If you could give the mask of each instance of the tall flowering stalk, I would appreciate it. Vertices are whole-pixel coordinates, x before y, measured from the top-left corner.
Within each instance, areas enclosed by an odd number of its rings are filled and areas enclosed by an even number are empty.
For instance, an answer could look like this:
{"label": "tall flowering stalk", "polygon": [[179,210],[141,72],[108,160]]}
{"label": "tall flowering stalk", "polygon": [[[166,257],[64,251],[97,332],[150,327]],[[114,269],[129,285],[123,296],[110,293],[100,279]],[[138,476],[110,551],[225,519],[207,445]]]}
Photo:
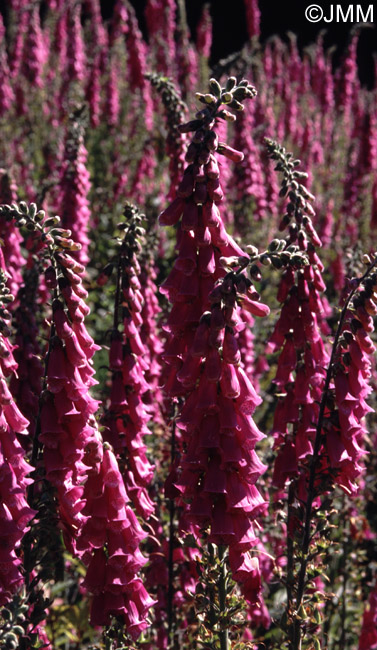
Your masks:
{"label": "tall flowering stalk", "polygon": [[[318,519],[321,508],[321,497],[329,494],[336,484],[350,494],[357,492],[357,480],[362,470],[360,461],[364,453],[363,446],[365,431],[364,417],[370,409],[364,400],[371,390],[367,382],[370,375],[370,362],[367,356],[375,350],[368,333],[374,329],[371,314],[377,312],[375,298],[376,274],[372,272],[377,262],[366,258],[368,268],[364,275],[351,281],[349,294],[343,305],[329,360],[325,352],[316,314],[320,316],[321,306],[318,291],[324,288],[320,273],[321,266],[313,246],[319,242],[309,216],[312,212],[307,200],[311,196],[299,181],[303,174],[293,170],[298,163],[273,141],[267,141],[270,157],[278,161],[277,167],[284,175],[281,194],[290,196],[286,214],[281,225],[290,223],[293,215],[297,226],[290,231],[301,246],[307,249],[310,263],[309,274],[298,277],[296,289],[293,273],[286,274],[278,293],[285,303],[273,336],[274,343],[281,346],[285,337],[285,345],[279,359],[276,381],[285,394],[276,411],[274,423],[276,437],[281,444],[275,466],[275,481],[280,488],[290,479],[288,494],[288,573],[287,582],[290,649],[296,650],[301,647],[304,630],[303,618],[316,607],[308,588],[310,581],[306,574],[317,555],[316,544],[321,527]],[[317,623],[306,629],[306,633],[316,634],[316,626],[321,619],[320,613]],[[300,548],[300,559],[293,559]],[[305,233],[311,238],[311,244],[307,243]],[[306,281],[311,283],[306,289]]]}
{"label": "tall flowering stalk", "polygon": [[2,90],[0,101],[0,118],[6,114],[10,108],[14,100],[14,93],[10,81],[10,72],[7,53],[6,49],[5,32],[2,16],[0,16],[0,82]]}
{"label": "tall flowering stalk", "polygon": [[117,259],[112,263],[116,265],[116,287],[114,316],[109,358],[109,362],[112,378],[110,397],[103,420],[106,427],[103,434],[105,439],[111,443],[123,470],[123,479],[128,493],[138,514],[146,519],[154,512],[154,505],[149,496],[147,488],[153,476],[153,467],[147,457],[143,438],[151,433],[147,426],[150,416],[143,401],[143,396],[150,388],[144,375],[148,368],[148,353],[139,333],[143,324],[142,311],[144,302],[139,279],[141,270],[138,260],[143,239],[142,217],[132,205],[126,205],[125,210],[125,224],[119,224],[124,232],[123,236],[119,241],[120,247]]}
{"label": "tall flowering stalk", "polygon": [[25,37],[22,56],[21,71],[24,76],[32,86],[42,88],[42,73],[45,60],[45,44],[43,40],[43,36],[40,23],[39,10],[39,6],[36,4],[28,9],[27,23],[28,27]]}
{"label": "tall flowering stalk", "polygon": [[174,68],[174,63],[176,59],[174,34],[176,26],[176,4],[174,0],[148,0],[145,11],[145,16],[147,24],[150,47],[155,56],[156,61],[155,65],[158,73],[167,76],[173,76]]}
{"label": "tall flowering stalk", "polygon": [[267,195],[263,170],[260,157],[260,153],[252,135],[255,128],[255,115],[249,110],[245,110],[235,126],[235,131],[234,147],[244,152],[245,156],[243,161],[235,167],[233,178],[235,197],[235,213],[234,215],[235,225],[239,234],[246,237],[251,228],[251,222],[255,220],[263,220],[266,214],[267,202]]}
{"label": "tall flowering stalk", "polygon": [[39,414],[34,439],[34,461],[39,457],[42,443],[44,447],[43,458],[46,478],[57,490],[60,514],[67,544],[75,548],[75,534],[84,521],[80,513],[84,504],[81,500],[85,474],[84,457],[87,453],[92,439],[96,437],[96,425],[93,416],[97,409],[97,402],[90,397],[89,388],[94,383],[91,359],[97,347],[87,332],[83,321],[89,310],[83,299],[87,297],[80,275],[85,269],[68,254],[79,249],[80,245],[69,239],[70,231],[58,228],[60,217],[46,218],[43,211],[37,211],[36,204],[2,206],[2,214],[13,217],[18,227],[27,226],[33,233],[33,252],[40,255],[44,264],[44,279],[47,288],[53,291],[53,311]]}
{"label": "tall flowering stalk", "polygon": [[146,45],[143,39],[138,23],[135,11],[131,5],[127,5],[128,17],[128,28],[125,34],[126,48],[128,57],[127,62],[129,86],[132,92],[139,91],[144,108],[144,120],[147,130],[151,130],[153,122],[153,112],[149,85],[146,79]]}
{"label": "tall flowering stalk", "polygon": [[[242,111],[242,100],[255,93],[246,80],[238,85],[233,77],[223,89],[214,79],[210,83],[211,93],[197,97],[207,106],[196,115],[196,119],[180,127],[183,132],[196,131],[186,155],[188,164],[177,192],[177,197],[160,216],[160,222],[166,226],[179,222],[178,239],[179,253],[172,272],[162,287],[174,304],[166,325],[170,336],[164,353],[170,367],[165,389],[169,395],[184,395],[184,404],[177,417],[177,442],[182,436],[185,451],[180,463],[175,466],[168,482],[168,496],[179,495],[188,502],[185,508],[183,528],[219,547],[219,596],[222,610],[226,609],[225,576],[225,550],[229,547],[229,563],[234,577],[241,585],[247,599],[251,602],[257,602],[260,590],[260,578],[257,558],[251,558],[249,551],[257,541],[254,530],[255,519],[265,508],[265,503],[254,484],[264,469],[253,448],[262,436],[251,416],[260,399],[240,365],[237,334],[243,328],[239,305],[256,316],[266,315],[270,310],[259,301],[259,296],[243,273],[224,271],[228,261],[241,271],[250,261],[226,232],[217,206],[223,199],[217,153],[221,153],[236,162],[243,159],[242,153],[218,141],[216,130],[218,118],[233,120],[235,116],[221,105]],[[227,625],[218,632],[222,648],[228,647]]]}
{"label": "tall flowering stalk", "polygon": [[283,487],[286,481],[300,475],[299,465],[311,453],[315,430],[313,424],[318,416],[318,401],[321,397],[326,366],[328,358],[322,339],[320,326],[323,319],[324,309],[320,293],[325,287],[321,274],[324,268],[315,251],[315,247],[321,244],[310,217],[315,213],[309,201],[314,198],[300,180],[307,177],[305,173],[297,170],[298,161],[273,141],[267,140],[268,155],[277,162],[276,169],[284,174],[280,196],[288,196],[286,212],[279,226],[280,231],[288,230],[287,240],[290,246],[287,252],[294,258],[298,251],[307,251],[310,264],[296,272],[290,266],[283,274],[277,297],[282,304],[282,310],[268,345],[269,352],[281,349],[275,381],[281,395],[274,416],[274,434],[278,451],[274,471],[274,479],[277,486]]}
{"label": "tall flowering stalk", "polygon": [[244,0],[246,16],[246,21],[248,34],[250,39],[260,36],[260,10],[258,4],[258,0]]}
{"label": "tall flowering stalk", "polygon": [[78,109],[71,117],[66,136],[63,167],[61,171],[61,178],[59,186],[58,209],[62,219],[62,226],[70,230],[75,241],[79,242],[80,248],[74,254],[80,264],[86,265],[89,261],[88,250],[90,241],[88,235],[91,213],[90,213],[88,196],[91,186],[89,172],[87,168],[87,151],[84,143],[85,125],[85,119],[82,109]]}

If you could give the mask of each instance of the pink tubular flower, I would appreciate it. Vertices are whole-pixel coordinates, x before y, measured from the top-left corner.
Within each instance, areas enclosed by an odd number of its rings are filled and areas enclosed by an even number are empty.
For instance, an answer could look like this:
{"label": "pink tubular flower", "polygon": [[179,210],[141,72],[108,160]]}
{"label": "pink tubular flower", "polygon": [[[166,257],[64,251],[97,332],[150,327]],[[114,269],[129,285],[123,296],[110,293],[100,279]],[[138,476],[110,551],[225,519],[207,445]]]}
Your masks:
{"label": "pink tubular flower", "polygon": [[[3,315],[1,320],[0,349],[0,473],[1,477],[0,486],[0,536],[1,558],[0,587],[0,604],[5,605],[11,600],[12,594],[17,593],[23,584],[23,577],[20,570],[22,562],[19,556],[20,544],[30,521],[36,513],[29,506],[26,499],[26,488],[33,481],[26,476],[32,470],[24,459],[24,451],[16,436],[26,434],[29,423],[19,410],[7,385],[6,378],[17,371],[17,364],[13,355],[13,349],[7,339],[10,332]],[[3,269],[1,275],[1,294],[0,300],[4,311],[7,303],[3,302],[6,277]],[[0,249],[0,268],[4,269],[4,258]]]}

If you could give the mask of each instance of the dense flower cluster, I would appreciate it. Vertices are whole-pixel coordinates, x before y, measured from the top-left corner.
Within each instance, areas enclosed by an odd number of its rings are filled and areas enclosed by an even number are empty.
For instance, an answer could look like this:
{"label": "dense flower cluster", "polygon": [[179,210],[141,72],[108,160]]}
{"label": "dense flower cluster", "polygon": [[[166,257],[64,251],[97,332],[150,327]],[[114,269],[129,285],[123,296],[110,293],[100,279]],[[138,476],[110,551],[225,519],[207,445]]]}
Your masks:
{"label": "dense flower cluster", "polygon": [[[177,191],[177,196],[169,206],[160,214],[159,220],[162,225],[173,225],[180,222],[177,245],[178,255],[172,271],[160,289],[174,304],[164,327],[170,335],[163,355],[171,370],[165,386],[168,395],[184,395],[187,389],[178,381],[177,374],[186,358],[194,337],[199,319],[209,306],[208,297],[217,279],[224,276],[225,272],[219,261],[221,256],[228,257],[242,255],[242,250],[226,231],[218,207],[224,196],[220,181],[220,170],[216,153],[222,154],[235,162],[243,160],[243,154],[218,140],[215,117],[233,119],[234,115],[225,109],[217,111],[222,102],[211,95],[213,103],[198,113],[197,118],[181,127],[182,132],[195,131],[193,139],[188,147],[186,155],[187,166]],[[241,96],[247,86],[246,82],[241,88]],[[233,96],[227,91],[231,102]]]}
{"label": "dense flower cluster", "polygon": [[257,316],[267,315],[269,308],[258,301],[258,295],[243,275],[233,276],[229,273],[210,293],[211,309],[203,314],[188,356],[176,377],[190,394],[177,420],[177,426],[182,430],[187,449],[181,460],[181,472],[173,484],[189,502],[185,516],[201,529],[210,526],[209,539],[219,545],[229,546],[229,562],[235,579],[241,583],[245,596],[253,603],[260,589],[258,561],[247,553],[257,541],[254,530],[256,518],[265,510],[266,504],[261,497],[255,484],[265,468],[256,455],[255,445],[263,436],[253,421],[252,414],[261,400],[240,365],[240,356],[236,335],[243,325],[237,306],[237,300]]}
{"label": "dense flower cluster", "polygon": [[[59,280],[60,297],[53,301],[53,327],[46,371],[46,383],[40,417],[41,429],[39,440],[44,446],[44,460],[46,471],[46,479],[56,487],[58,495],[60,514],[64,528],[65,540],[70,549],[75,549],[77,531],[81,528],[85,520],[81,512],[84,505],[82,498],[84,481],[87,473],[87,466],[92,464],[92,456],[96,458],[97,446],[97,429],[94,415],[98,408],[98,402],[90,396],[89,389],[95,382],[91,359],[97,347],[89,335],[84,324],[84,315],[89,311],[82,298],[86,293],[82,286],[82,281],[79,274],[84,269],[66,253],[61,253],[59,257],[61,276]],[[45,273],[47,285],[53,288],[57,286],[56,273],[54,267],[49,267]]]}
{"label": "dense flower cluster", "polygon": [[325,424],[326,434],[326,444],[330,466],[334,471],[334,481],[349,493],[356,493],[359,488],[357,481],[363,469],[362,459],[366,452],[365,441],[367,432],[365,416],[373,410],[365,401],[372,392],[370,381],[372,373],[371,357],[375,351],[375,346],[369,335],[375,330],[372,315],[377,313],[376,299],[377,275],[374,273],[366,278],[361,289],[353,299],[345,313],[340,342],[334,362],[334,374],[332,388],[327,406],[328,408]]}
{"label": "dense flower cluster", "polygon": [[149,609],[154,603],[137,574],[146,561],[139,549],[139,544],[145,535],[135,515],[128,504],[129,500],[115,456],[110,447],[104,443],[102,458],[97,458],[96,466],[89,473],[84,492],[85,506],[82,514],[87,518],[78,540],[77,549],[84,553],[83,558],[88,567],[83,585],[94,595],[91,607],[91,621],[93,625],[109,625],[113,616],[120,616],[124,621],[128,632],[135,641],[148,625],[146,618]]}

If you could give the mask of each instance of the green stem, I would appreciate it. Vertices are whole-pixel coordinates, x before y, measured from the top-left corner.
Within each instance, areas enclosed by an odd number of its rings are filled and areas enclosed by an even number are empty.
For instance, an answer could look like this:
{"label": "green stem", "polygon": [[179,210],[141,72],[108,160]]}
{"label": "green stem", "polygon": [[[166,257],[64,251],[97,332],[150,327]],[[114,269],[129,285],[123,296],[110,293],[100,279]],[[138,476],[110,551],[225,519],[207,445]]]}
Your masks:
{"label": "green stem", "polygon": [[[218,547],[218,555],[220,562],[219,589],[219,594],[220,616],[226,613],[226,588],[227,584],[226,575],[226,566],[225,559],[226,547],[222,545]],[[229,641],[228,628],[221,630],[220,628],[219,634],[220,646],[221,650],[229,650]]]}
{"label": "green stem", "polygon": [[119,254],[117,268],[116,288],[115,301],[114,313],[113,318],[113,329],[117,331],[118,330],[119,318],[120,294],[121,292],[122,263],[122,256],[123,255]]}
{"label": "green stem", "polygon": [[[215,600],[215,592],[211,584],[209,587],[209,602],[210,600],[209,609],[209,615],[208,615],[211,631],[215,627],[216,623],[216,613],[214,608]],[[215,554],[214,550],[214,546],[212,543],[208,543],[209,562],[209,566],[213,568],[215,563],[214,562]]]}
{"label": "green stem", "polygon": [[[42,401],[40,396],[39,400],[38,411],[36,419],[35,429],[30,463],[33,468],[37,469],[39,456],[41,451],[40,446],[39,437],[41,429],[41,415]],[[32,543],[30,534],[25,536],[29,543],[24,544],[23,550],[24,554],[25,582],[26,589],[29,589],[31,571],[33,567],[30,566],[31,562],[31,547]],[[51,343],[52,339],[55,334],[55,324],[52,322],[50,329],[47,353],[45,359],[43,381],[41,393],[42,396],[47,387],[47,378],[48,366],[51,353]],[[35,480],[27,487],[27,500],[30,507],[34,508],[35,492]],[[55,288],[53,298],[57,298],[57,291]]]}
{"label": "green stem", "polygon": [[291,533],[291,528],[292,508],[294,500],[295,488],[295,483],[292,481],[289,486],[288,492],[287,515],[287,534],[286,538],[287,550],[287,571],[286,580],[287,602],[287,608],[288,620],[289,622],[293,609],[293,599],[292,590],[294,582],[294,545]]}
{"label": "green stem", "polygon": [[[173,613],[174,583],[174,564],[173,559],[175,540],[175,528],[174,524],[175,520],[175,506],[174,499],[169,499],[169,540],[168,563],[168,596],[167,600],[168,618],[168,631],[169,645],[173,646],[173,641],[174,631],[173,624],[174,620]],[[174,418],[171,437],[171,466],[172,468],[175,460],[175,442],[176,444],[175,435],[175,418]]]}

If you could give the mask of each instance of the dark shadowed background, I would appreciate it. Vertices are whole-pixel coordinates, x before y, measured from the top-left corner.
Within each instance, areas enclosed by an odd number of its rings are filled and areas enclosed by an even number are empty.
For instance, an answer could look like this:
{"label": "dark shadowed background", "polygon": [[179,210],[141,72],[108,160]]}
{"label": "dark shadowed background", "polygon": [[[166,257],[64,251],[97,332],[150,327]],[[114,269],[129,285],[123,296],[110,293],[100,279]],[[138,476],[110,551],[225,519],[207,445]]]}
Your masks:
{"label": "dark shadowed background", "polygon": [[[311,23],[305,17],[305,8],[314,2],[311,0],[260,0],[259,5],[261,12],[261,36],[262,42],[276,33],[282,37],[290,30],[298,36],[298,44],[301,49],[314,41],[319,31],[326,27],[325,45],[328,47],[335,46],[334,63],[338,63],[347,44],[354,22]],[[186,0],[187,19],[193,37],[204,5],[209,4],[214,26],[211,59],[212,64],[231,53],[240,49],[247,39],[244,0],[190,0]],[[373,78],[374,70],[373,54],[377,55],[377,30],[375,25],[371,28],[364,27],[359,40],[358,55],[361,82],[370,84]],[[323,8],[325,16],[330,16],[330,5],[341,4],[345,15],[349,5],[353,4],[356,13],[356,7],[358,3],[366,16],[370,2],[348,2],[332,3],[327,0],[315,0]],[[146,4],[145,0],[131,0],[131,4],[135,7],[142,30],[145,34],[144,8]],[[113,4],[110,0],[102,0],[102,10],[105,18],[110,17]],[[377,3],[374,7],[374,20],[377,21]]]}

